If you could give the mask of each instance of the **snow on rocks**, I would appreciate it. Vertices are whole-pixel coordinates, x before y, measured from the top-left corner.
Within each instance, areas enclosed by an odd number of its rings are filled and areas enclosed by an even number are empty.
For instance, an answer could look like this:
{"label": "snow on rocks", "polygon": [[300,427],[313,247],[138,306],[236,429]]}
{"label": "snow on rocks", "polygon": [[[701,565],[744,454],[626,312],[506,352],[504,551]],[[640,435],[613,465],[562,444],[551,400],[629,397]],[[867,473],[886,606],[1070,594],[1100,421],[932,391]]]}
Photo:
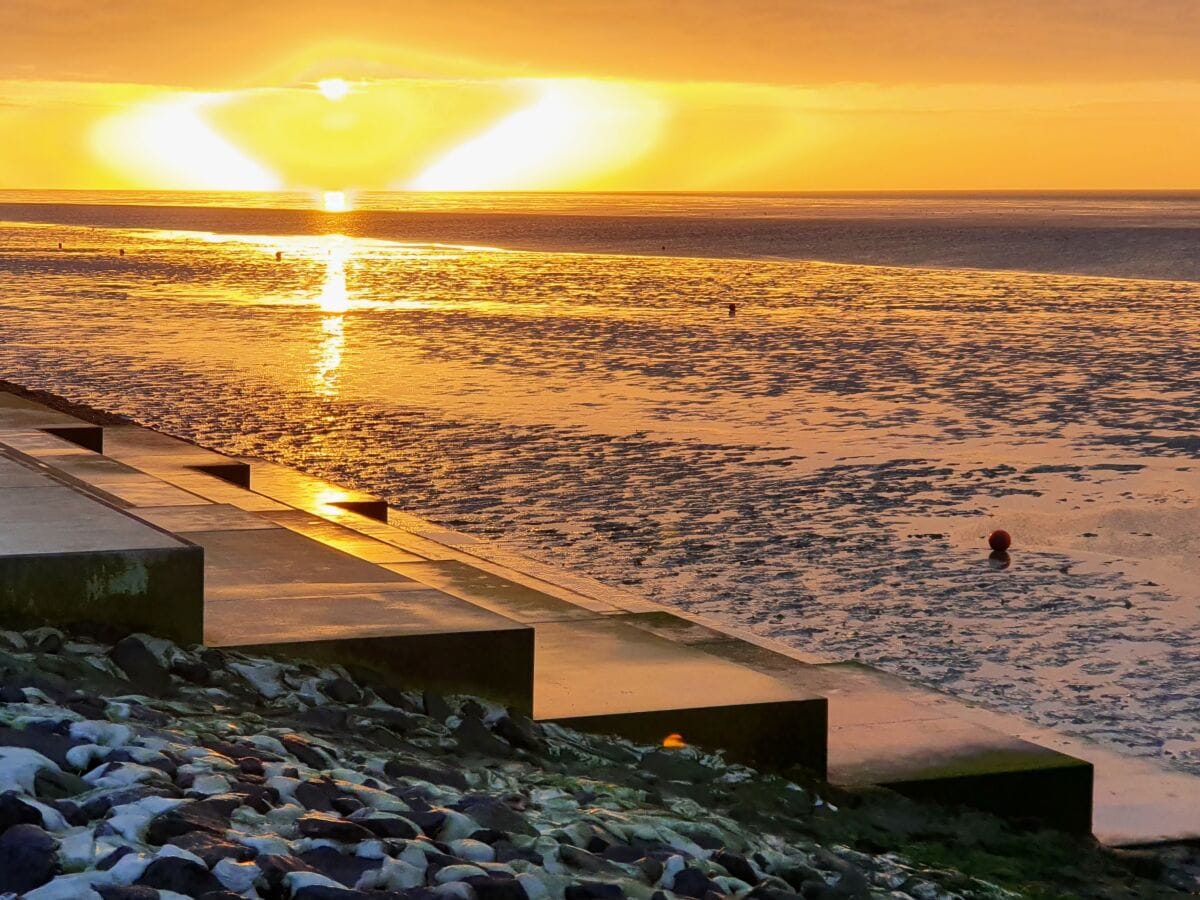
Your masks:
{"label": "snow on rocks", "polygon": [[22,747],[0,747],[0,792],[13,791],[31,795],[35,792],[34,786],[37,775],[45,770],[60,771],[54,762],[35,750]]}

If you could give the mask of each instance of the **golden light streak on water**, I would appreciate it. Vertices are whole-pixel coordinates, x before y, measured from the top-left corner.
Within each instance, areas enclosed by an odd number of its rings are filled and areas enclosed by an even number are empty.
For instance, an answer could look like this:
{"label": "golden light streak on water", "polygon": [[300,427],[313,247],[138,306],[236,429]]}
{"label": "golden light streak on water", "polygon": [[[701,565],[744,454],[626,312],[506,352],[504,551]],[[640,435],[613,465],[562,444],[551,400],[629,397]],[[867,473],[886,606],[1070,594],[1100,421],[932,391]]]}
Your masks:
{"label": "golden light streak on water", "polygon": [[318,359],[312,381],[313,390],[318,395],[328,397],[336,396],[338,392],[337,383],[345,343],[344,316],[339,314],[325,317],[322,321],[321,328],[325,336],[320,345],[318,353]]}

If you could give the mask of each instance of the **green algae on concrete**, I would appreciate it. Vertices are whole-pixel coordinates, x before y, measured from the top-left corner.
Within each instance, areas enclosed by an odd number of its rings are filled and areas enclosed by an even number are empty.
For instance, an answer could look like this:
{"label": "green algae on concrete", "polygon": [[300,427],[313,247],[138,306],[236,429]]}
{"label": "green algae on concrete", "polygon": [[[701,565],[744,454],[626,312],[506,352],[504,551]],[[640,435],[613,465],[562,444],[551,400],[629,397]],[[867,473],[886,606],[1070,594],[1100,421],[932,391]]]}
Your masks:
{"label": "green algae on concrete", "polygon": [[916,800],[932,801],[950,805],[970,805],[1018,822],[1040,823],[1066,832],[1084,835],[1091,833],[1094,789],[1093,764],[1026,743],[1023,748],[982,752],[905,774],[903,781],[880,781],[881,785]]}
{"label": "green algae on concrete", "polygon": [[199,547],[182,544],[178,547],[37,554],[0,557],[0,610],[10,626],[67,625],[79,622],[101,622],[128,631],[144,631],[186,643],[200,642],[203,632],[203,553]]}
{"label": "green algae on concrete", "polygon": [[670,736],[676,735],[687,744],[711,751],[720,750],[729,760],[769,771],[790,771],[798,767],[823,779],[826,769],[826,746],[823,738],[827,728],[827,710],[824,698],[806,698],[787,701],[731,703],[723,706],[685,708],[571,717],[557,716],[546,719],[578,730],[617,735],[637,742],[660,743]]}

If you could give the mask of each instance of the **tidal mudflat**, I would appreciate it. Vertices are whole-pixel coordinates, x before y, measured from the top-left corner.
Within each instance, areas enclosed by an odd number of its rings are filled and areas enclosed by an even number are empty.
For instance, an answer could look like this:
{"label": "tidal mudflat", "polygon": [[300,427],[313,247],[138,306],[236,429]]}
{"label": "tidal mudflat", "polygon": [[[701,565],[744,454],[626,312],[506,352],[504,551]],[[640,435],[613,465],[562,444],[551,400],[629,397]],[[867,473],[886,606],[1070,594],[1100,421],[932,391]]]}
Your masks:
{"label": "tidal mudflat", "polygon": [[[0,372],[5,378],[107,409],[228,452],[271,458],[382,494],[395,506],[667,603],[744,625],[830,658],[857,658],[999,709],[1200,772],[1199,534],[1200,284],[1180,282],[803,263],[512,252],[337,237],[264,237],[43,225],[0,228]],[[1016,538],[1008,567],[988,558],[984,535],[1002,525]]]}

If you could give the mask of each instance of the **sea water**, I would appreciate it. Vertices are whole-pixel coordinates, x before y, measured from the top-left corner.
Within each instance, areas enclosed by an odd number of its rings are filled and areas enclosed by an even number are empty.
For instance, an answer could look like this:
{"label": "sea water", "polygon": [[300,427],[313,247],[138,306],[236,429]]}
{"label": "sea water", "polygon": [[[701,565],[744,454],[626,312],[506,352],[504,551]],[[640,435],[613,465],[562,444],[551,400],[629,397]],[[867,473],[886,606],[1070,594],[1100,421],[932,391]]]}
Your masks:
{"label": "sea water", "polygon": [[[736,623],[832,659],[855,658],[1050,726],[1200,772],[1200,629],[1199,442],[1200,288],[1185,265],[1154,281],[1106,276],[1167,265],[1152,235],[1170,231],[1167,249],[1196,241],[1195,197],[1135,198],[467,197],[456,211],[427,198],[361,198],[368,212],[339,217],[304,209],[300,198],[256,198],[250,207],[194,206],[198,197],[5,197],[0,224],[0,377],[99,406],[228,452],[275,459],[385,496],[393,505],[665,603]],[[1013,269],[1037,268],[1005,235],[1036,244],[1051,228],[1110,249],[1103,275],[730,258],[760,220],[810,231],[824,218],[843,243],[915,220],[928,232],[972,236],[972,266],[1003,255]],[[984,535],[1005,526],[1016,539],[1007,569],[988,559]],[[504,222],[517,246],[534,234],[541,250],[517,251],[473,245]],[[657,244],[636,255],[593,252],[617,248],[653,221]],[[556,232],[571,253],[551,252]]]}

